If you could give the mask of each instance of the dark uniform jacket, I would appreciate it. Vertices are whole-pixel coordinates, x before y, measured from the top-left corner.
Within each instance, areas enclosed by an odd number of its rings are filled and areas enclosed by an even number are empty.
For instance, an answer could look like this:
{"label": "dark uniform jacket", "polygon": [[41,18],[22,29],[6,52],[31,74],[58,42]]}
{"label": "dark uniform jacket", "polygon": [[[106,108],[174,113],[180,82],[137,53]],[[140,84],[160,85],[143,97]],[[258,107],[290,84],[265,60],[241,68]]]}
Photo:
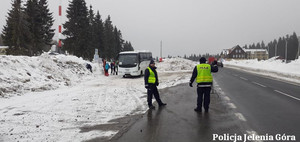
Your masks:
{"label": "dark uniform jacket", "polygon": [[[149,69],[147,68],[146,68],[144,76],[145,84],[145,86],[148,86],[153,85],[148,83],[148,79],[150,75]],[[159,82],[158,84],[158,78],[157,74],[156,67],[153,68],[149,66],[151,68],[155,75],[156,80],[154,85],[158,86]]]}
{"label": "dark uniform jacket", "polygon": [[[194,67],[196,68],[194,68],[192,76],[190,80],[190,83],[193,83],[196,78],[198,73],[197,68],[197,66]],[[218,68],[217,65],[211,65],[211,72],[218,72]],[[198,86],[207,85],[212,85],[212,82],[206,82],[202,83],[198,83]]]}

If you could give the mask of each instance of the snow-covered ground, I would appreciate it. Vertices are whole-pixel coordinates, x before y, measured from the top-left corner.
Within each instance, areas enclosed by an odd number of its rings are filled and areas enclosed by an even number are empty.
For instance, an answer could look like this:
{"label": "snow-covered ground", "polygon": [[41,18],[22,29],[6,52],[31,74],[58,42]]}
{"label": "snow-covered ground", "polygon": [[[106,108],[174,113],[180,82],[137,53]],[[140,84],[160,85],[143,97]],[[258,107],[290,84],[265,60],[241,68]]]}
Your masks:
{"label": "snow-covered ground", "polygon": [[[103,75],[101,65],[92,63],[94,73],[90,73],[85,67],[88,62],[74,56],[56,55],[56,56],[45,54],[41,56],[37,57],[9,56],[0,56],[0,76],[1,84],[0,89],[1,93],[0,102],[0,141],[80,141],[92,139],[98,137],[111,137],[119,131],[113,130],[106,131],[96,130],[84,132],[79,128],[111,123],[110,120],[126,116],[144,113],[147,109],[146,96],[146,90],[144,87],[143,77],[135,78],[123,78],[120,76],[112,76],[107,77]],[[188,60],[177,58],[167,59],[162,63],[157,63],[160,84],[158,88],[160,89],[188,82],[191,75],[191,71],[197,63]]]}
{"label": "snow-covered ground", "polygon": [[255,59],[251,60],[236,60],[224,61],[223,64],[227,67],[237,68],[246,71],[254,73],[272,77],[293,82],[300,83],[300,59],[298,59],[289,63],[286,63],[281,60],[275,60],[275,58],[270,58],[269,60],[265,60],[259,61]]}
{"label": "snow-covered ground", "polygon": [[[102,137],[112,137],[119,131],[115,130],[100,130],[82,131],[82,127],[90,127],[97,126],[101,124],[111,124],[110,120],[126,116],[145,113],[147,111],[146,92],[144,85],[143,77],[127,78],[111,75],[107,77],[102,74],[102,66],[96,63],[91,63],[73,56],[43,54],[37,57],[13,56],[0,56],[0,141],[82,141]],[[223,63],[228,67],[241,68],[245,70],[272,76],[276,76],[280,75],[284,78],[294,78],[294,80],[299,81],[300,75],[300,59],[287,64],[271,59],[266,61],[249,60],[239,61],[232,60]],[[161,89],[183,83],[187,83],[190,78],[192,70],[197,63],[187,60],[179,58],[174,58],[170,59],[166,59],[161,63],[157,63],[160,84],[157,88]],[[90,63],[93,67],[93,73],[91,73],[85,68],[86,63]]]}

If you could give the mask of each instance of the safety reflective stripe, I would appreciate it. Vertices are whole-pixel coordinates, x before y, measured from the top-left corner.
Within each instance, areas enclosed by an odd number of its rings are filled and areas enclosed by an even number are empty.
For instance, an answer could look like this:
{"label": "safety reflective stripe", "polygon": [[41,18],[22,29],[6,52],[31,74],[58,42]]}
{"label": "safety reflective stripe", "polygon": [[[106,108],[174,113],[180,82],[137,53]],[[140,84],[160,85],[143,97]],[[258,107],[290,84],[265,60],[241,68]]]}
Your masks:
{"label": "safety reflective stripe", "polygon": [[197,67],[197,73],[196,82],[199,83],[209,83],[213,81],[213,78],[211,74],[211,66],[208,64],[198,64]]}
{"label": "safety reflective stripe", "polygon": [[154,84],[156,81],[155,74],[151,69],[149,66],[148,69],[150,74],[148,78],[148,83]]}
{"label": "safety reflective stripe", "polygon": [[213,85],[197,85],[197,87],[211,87]]}

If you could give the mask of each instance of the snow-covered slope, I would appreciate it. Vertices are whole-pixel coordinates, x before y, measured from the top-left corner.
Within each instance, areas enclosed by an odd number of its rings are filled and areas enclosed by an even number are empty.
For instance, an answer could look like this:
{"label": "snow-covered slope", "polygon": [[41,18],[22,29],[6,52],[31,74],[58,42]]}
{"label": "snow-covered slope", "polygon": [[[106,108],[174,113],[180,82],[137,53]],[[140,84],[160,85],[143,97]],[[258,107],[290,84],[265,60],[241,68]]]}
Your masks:
{"label": "snow-covered slope", "polygon": [[88,77],[92,74],[85,68],[87,62],[79,58],[72,56],[58,55],[54,56],[46,54],[37,57],[17,56],[0,56],[0,79],[1,83],[0,90],[0,95],[7,97],[13,95],[21,95],[28,92],[32,92],[49,90],[54,89],[65,86],[70,86],[75,85],[82,81]]}

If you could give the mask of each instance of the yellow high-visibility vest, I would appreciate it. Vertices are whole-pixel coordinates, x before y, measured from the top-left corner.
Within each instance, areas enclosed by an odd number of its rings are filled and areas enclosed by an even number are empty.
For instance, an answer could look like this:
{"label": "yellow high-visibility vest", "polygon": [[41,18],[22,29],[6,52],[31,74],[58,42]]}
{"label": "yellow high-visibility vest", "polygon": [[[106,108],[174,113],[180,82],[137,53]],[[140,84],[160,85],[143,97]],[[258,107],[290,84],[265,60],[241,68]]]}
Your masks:
{"label": "yellow high-visibility vest", "polygon": [[211,66],[208,64],[198,64],[197,67],[197,73],[196,82],[199,83],[209,83],[213,81],[213,78],[211,72]]}
{"label": "yellow high-visibility vest", "polygon": [[148,78],[148,83],[155,84],[156,81],[155,74],[149,66],[148,69],[150,74]]}

